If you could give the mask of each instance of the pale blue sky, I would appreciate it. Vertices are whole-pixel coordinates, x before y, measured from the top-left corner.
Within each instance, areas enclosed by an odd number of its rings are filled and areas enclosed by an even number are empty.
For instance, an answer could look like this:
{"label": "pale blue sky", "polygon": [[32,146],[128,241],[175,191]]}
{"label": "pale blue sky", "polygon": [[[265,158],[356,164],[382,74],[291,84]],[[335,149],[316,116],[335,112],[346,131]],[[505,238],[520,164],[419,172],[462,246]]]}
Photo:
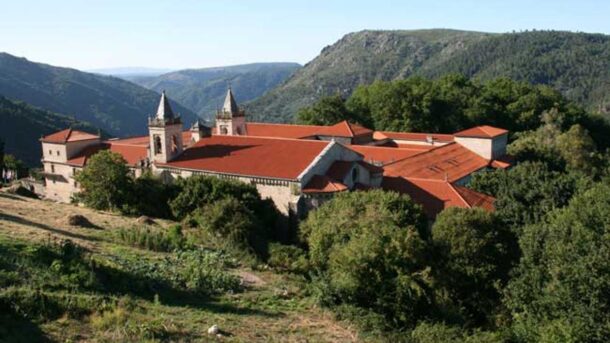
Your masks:
{"label": "pale blue sky", "polygon": [[204,67],[267,61],[291,61],[305,63],[315,57],[324,46],[332,44],[346,33],[367,29],[396,29],[449,28],[493,32],[504,32],[532,29],[548,29],[593,32],[610,34],[610,1],[602,0],[563,1],[559,0],[453,1],[377,0],[373,1],[341,0],[282,1],[226,0],[121,0],[66,0],[44,1],[22,0],[0,0],[0,50],[36,61],[82,69],[134,66],[169,68]]}

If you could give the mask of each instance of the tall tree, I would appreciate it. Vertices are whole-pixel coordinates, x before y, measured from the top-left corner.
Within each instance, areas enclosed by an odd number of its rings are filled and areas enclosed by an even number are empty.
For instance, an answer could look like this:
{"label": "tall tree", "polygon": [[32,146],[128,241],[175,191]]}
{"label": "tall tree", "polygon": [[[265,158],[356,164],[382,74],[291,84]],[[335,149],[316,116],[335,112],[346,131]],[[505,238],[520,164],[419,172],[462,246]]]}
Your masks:
{"label": "tall tree", "polygon": [[82,191],[77,194],[78,200],[83,201],[86,205],[96,209],[107,210],[119,210],[129,203],[130,193],[133,188],[133,179],[129,168],[121,155],[108,150],[104,150],[97,153],[90,158],[82,171],[76,174],[75,179],[80,185]]}

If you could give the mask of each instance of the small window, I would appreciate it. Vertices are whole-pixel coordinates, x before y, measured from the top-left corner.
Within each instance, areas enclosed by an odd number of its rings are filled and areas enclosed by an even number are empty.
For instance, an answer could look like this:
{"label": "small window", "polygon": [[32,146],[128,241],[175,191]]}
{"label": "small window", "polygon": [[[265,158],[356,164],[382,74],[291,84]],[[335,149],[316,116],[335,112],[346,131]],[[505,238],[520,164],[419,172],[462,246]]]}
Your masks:
{"label": "small window", "polygon": [[161,139],[159,135],[155,135],[153,139],[154,143],[154,153],[157,154],[161,154],[162,146]]}
{"label": "small window", "polygon": [[53,165],[51,165],[51,173],[55,173],[55,166]]}
{"label": "small window", "polygon": [[52,155],[52,150],[49,150],[49,155]]}
{"label": "small window", "polygon": [[61,155],[60,154],[60,151],[58,149],[57,151],[57,156]]}
{"label": "small window", "polygon": [[358,167],[355,167],[352,171],[352,182],[355,183],[358,181],[358,176],[359,174]]}
{"label": "small window", "polygon": [[227,126],[221,126],[220,128],[220,132],[222,135],[226,135],[228,134],[228,130]]}
{"label": "small window", "polygon": [[78,188],[78,182],[76,181],[74,181],[74,187],[77,188]]}

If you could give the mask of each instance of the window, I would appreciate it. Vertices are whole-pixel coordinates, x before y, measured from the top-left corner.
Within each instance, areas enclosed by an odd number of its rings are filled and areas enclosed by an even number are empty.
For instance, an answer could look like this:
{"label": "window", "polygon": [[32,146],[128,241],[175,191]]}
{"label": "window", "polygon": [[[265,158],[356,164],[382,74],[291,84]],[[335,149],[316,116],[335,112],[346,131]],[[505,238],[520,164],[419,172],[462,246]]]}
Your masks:
{"label": "window", "polygon": [[74,181],[74,187],[77,188],[78,188],[78,182],[76,181]]}
{"label": "window", "polygon": [[155,135],[153,138],[154,144],[154,154],[161,154],[162,146],[161,139],[159,135]]}
{"label": "window", "polygon": [[228,134],[228,130],[227,126],[224,126],[224,125],[220,127],[220,132],[222,135],[226,135]]}
{"label": "window", "polygon": [[172,137],[172,147],[171,149],[172,153],[176,153],[177,149],[178,151],[178,146],[177,137],[178,136],[174,135]]}
{"label": "window", "polygon": [[355,183],[358,181],[359,172],[358,167],[354,167],[352,170],[352,182]]}
{"label": "window", "polygon": [[72,175],[76,175],[77,171],[76,167],[75,169],[74,167],[72,170]]}
{"label": "window", "polygon": [[52,150],[49,150],[49,155],[52,155]]}
{"label": "window", "polygon": [[51,173],[55,173],[55,166],[53,165],[51,165]]}
{"label": "window", "polygon": [[56,153],[57,153],[57,156],[61,155],[60,154],[60,152],[58,149]]}

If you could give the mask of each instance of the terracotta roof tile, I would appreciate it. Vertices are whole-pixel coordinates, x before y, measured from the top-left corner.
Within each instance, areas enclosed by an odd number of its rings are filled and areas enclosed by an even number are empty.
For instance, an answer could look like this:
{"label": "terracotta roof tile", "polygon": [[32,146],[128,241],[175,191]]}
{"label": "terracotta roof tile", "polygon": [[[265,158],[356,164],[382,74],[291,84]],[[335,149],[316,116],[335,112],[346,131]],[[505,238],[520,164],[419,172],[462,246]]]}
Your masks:
{"label": "terracotta roof tile", "polygon": [[222,173],[295,180],[331,142],[321,141],[285,139],[240,136],[210,136],[202,139],[191,147],[187,149],[175,160],[163,165],[173,167]]}
{"label": "terracotta roof tile", "polygon": [[347,121],[343,121],[331,126],[322,127],[315,135],[324,136],[347,137],[351,138],[364,135],[372,134],[373,131],[360,125],[351,123]]}
{"label": "terracotta roof tile", "polygon": [[454,136],[450,134],[443,134],[421,133],[399,132],[382,131],[378,131],[374,135],[375,139],[380,139],[383,137],[389,138],[395,140],[400,140],[421,141],[426,142],[430,136],[434,141],[443,142],[454,142]]}
{"label": "terracotta roof tile", "polygon": [[486,125],[482,125],[461,131],[455,134],[456,137],[464,137],[487,138],[494,138],[501,135],[508,133],[508,131],[504,129],[494,127]]}
{"label": "terracotta roof tile", "polygon": [[69,128],[46,136],[40,139],[42,142],[51,143],[62,143],[79,141],[95,139],[99,139],[99,136],[85,132],[76,130]]}
{"label": "terracotta roof tile", "polygon": [[466,202],[472,207],[479,207],[489,211],[494,211],[495,209],[494,203],[495,199],[494,197],[469,189],[469,188],[453,185],[455,189]]}
{"label": "terracotta roof tile", "polygon": [[325,126],[303,125],[282,124],[262,123],[249,123],[246,123],[247,136],[264,137],[297,138],[315,137],[316,132]]}
{"label": "terracotta roof tile", "polygon": [[493,210],[493,204],[494,198],[463,187],[455,186],[449,182],[436,180],[432,180],[412,179],[400,177],[384,177],[382,184],[383,189],[396,191],[400,193],[408,194],[414,201],[422,206],[427,216],[433,218],[444,209],[450,207],[459,207],[464,208],[481,207],[487,210]]}
{"label": "terracotta roof tile", "polygon": [[108,150],[120,154],[126,161],[129,166],[136,166],[142,160],[148,157],[147,147],[135,145],[130,145],[114,144],[114,142],[104,142],[99,144],[85,148],[74,157],[67,161],[68,164],[81,167],[85,166],[89,158],[101,150]]}
{"label": "terracotta roof tile", "polygon": [[348,187],[342,183],[336,181],[325,175],[314,175],[308,183],[302,190],[302,192],[307,194],[316,193],[330,193],[346,191]]}
{"label": "terracotta roof tile", "polygon": [[356,145],[350,145],[349,148],[363,155],[365,160],[370,163],[383,165],[401,160],[424,152],[430,149],[408,148],[405,149],[401,148],[372,146]]}
{"label": "terracotta roof tile", "polygon": [[394,163],[389,164],[384,167],[386,175],[413,178],[433,180],[442,180],[452,182],[460,179],[473,172],[488,166],[489,161],[457,143],[451,143],[423,153],[412,156]]}

